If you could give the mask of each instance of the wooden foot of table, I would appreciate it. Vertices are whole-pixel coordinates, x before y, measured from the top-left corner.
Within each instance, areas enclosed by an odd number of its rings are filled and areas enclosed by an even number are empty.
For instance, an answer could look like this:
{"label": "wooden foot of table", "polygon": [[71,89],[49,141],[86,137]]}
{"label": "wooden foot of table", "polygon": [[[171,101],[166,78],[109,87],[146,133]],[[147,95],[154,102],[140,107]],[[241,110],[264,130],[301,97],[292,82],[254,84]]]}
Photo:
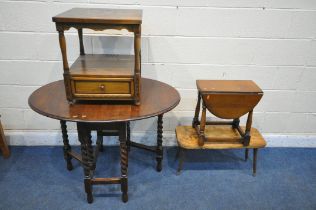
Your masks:
{"label": "wooden foot of table", "polygon": [[91,204],[93,201],[92,188],[91,181],[91,177],[88,177],[84,179],[85,193],[86,191],[87,197],[87,202]]}
{"label": "wooden foot of table", "polygon": [[122,196],[122,200],[125,204],[128,200],[128,196],[127,192],[128,190],[128,186],[127,177],[122,177],[121,180],[121,188]]}
{"label": "wooden foot of table", "polygon": [[71,152],[71,146],[70,146],[68,137],[66,121],[61,120],[60,122],[62,134],[63,141],[64,147],[63,146],[64,158],[65,159],[67,166],[67,168],[70,172],[73,168],[73,166],[71,160],[72,158],[70,154]]}
{"label": "wooden foot of table", "polygon": [[162,169],[162,165],[163,153],[162,141],[163,133],[163,115],[161,114],[162,115],[158,115],[158,119],[157,134],[157,142],[156,155],[157,165],[156,169],[159,173]]}

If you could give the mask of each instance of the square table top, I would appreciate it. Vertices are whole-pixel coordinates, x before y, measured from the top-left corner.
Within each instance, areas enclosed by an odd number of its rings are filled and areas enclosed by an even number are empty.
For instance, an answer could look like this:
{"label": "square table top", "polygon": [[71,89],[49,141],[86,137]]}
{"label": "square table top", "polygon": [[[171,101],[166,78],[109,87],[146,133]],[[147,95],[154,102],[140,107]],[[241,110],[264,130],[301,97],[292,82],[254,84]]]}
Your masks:
{"label": "square table top", "polygon": [[53,22],[60,23],[87,23],[98,24],[96,23],[103,24],[142,24],[142,10],[136,9],[117,9],[95,8],[73,8],[53,17]]}
{"label": "square table top", "polygon": [[227,94],[231,93],[252,94],[261,94],[264,92],[257,85],[256,83],[250,80],[197,80],[196,83],[198,90],[201,94],[220,93],[227,93]]}

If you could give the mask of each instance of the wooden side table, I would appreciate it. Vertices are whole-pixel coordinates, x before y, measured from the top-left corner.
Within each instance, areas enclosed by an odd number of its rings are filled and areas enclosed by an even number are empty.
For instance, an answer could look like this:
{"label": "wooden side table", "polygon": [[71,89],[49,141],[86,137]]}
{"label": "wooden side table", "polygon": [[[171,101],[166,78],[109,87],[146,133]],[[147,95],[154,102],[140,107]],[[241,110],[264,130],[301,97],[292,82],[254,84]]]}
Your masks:
{"label": "wooden side table", "polygon": [[[251,137],[250,133],[252,122],[253,109],[260,101],[263,95],[262,91],[253,81],[247,80],[197,80],[198,97],[198,101],[196,106],[195,115],[192,123],[192,127],[196,128],[199,138],[199,145],[203,146],[205,142],[215,140],[215,139],[206,138],[204,132],[206,125],[230,125],[240,133],[239,141],[245,146],[249,145]],[[207,121],[206,116],[206,109],[214,115],[222,119],[230,119],[234,121]],[[239,125],[239,118],[248,113],[246,127],[243,131]],[[199,115],[201,104],[202,99],[202,112],[201,121],[199,121]],[[224,140],[230,141],[230,139],[228,138]]]}
{"label": "wooden side table", "polygon": [[[60,120],[62,129],[64,148],[64,155],[67,165],[68,170],[72,169],[71,158],[79,160],[82,164],[84,169],[84,180],[85,190],[87,194],[87,200],[90,204],[93,200],[92,191],[92,185],[103,184],[121,184],[122,198],[123,202],[127,202],[128,198],[127,194],[128,182],[128,146],[134,146],[149,150],[156,153],[157,167],[157,171],[161,171],[162,167],[163,151],[162,145],[163,123],[163,114],[171,110],[176,107],[180,100],[180,95],[174,88],[164,83],[153,80],[142,78],[142,84],[143,86],[140,100],[142,105],[137,106],[128,104],[94,103],[69,104],[66,97],[63,81],[59,81],[48,84],[34,91],[29,98],[29,105],[33,110],[42,115],[55,119]],[[121,168],[121,176],[109,178],[94,178],[93,173],[96,167],[96,157],[99,150],[102,150],[102,135],[106,135],[119,136],[120,146]],[[157,137],[157,145],[154,149],[148,146],[136,143],[130,140],[129,121],[139,120],[158,116]],[[77,123],[78,136],[81,144],[81,155],[75,153],[69,144],[66,126],[66,121],[72,121]],[[91,130],[98,130],[98,135],[97,146],[94,152],[92,145],[91,136]]]}
{"label": "wooden side table", "polygon": [[[56,24],[56,28],[59,34],[59,39],[62,56],[64,72],[64,79],[66,94],[68,101],[72,103],[76,100],[106,100],[111,101],[118,100],[131,101],[138,105],[140,104],[141,72],[141,33],[142,11],[135,9],[116,9],[94,8],[74,8],[53,17],[52,19]],[[87,28],[98,31],[109,29],[116,29],[118,30],[125,29],[134,34],[134,55],[129,55],[85,54],[83,42],[83,29]],[[66,40],[64,35],[64,31],[69,30],[71,27],[76,28],[78,32],[80,48],[80,55],[73,65],[69,67],[66,46]]]}
{"label": "wooden side table", "polygon": [[1,122],[1,119],[0,121],[0,148],[2,152],[4,158],[8,158],[10,156],[10,152],[5,140],[5,137],[3,129]]}
{"label": "wooden side table", "polygon": [[[256,175],[256,164],[258,147],[259,148],[265,147],[266,143],[262,136],[257,129],[251,127],[252,121],[253,110],[263,96],[263,92],[253,81],[245,80],[197,80],[198,98],[194,118],[193,117],[192,127],[188,126],[180,126],[176,128],[176,132],[179,149],[180,160],[179,162],[178,173],[181,171],[184,157],[184,150],[191,149],[222,149],[245,148],[245,159],[248,159],[249,148],[254,148],[253,174]],[[207,110],[217,117],[223,119],[227,119],[224,121],[207,121],[206,114],[206,110]],[[246,125],[245,128],[239,125],[240,119],[244,114],[248,114]],[[202,103],[201,121],[199,118],[201,103]]]}

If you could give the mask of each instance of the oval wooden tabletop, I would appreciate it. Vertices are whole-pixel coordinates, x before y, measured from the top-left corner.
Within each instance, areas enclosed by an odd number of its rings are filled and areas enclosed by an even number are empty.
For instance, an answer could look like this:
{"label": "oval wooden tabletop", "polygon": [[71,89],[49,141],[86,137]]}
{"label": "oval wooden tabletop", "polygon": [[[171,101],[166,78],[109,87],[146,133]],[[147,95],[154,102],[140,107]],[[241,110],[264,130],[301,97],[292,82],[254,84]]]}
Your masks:
{"label": "oval wooden tabletop", "polygon": [[140,101],[141,105],[138,106],[129,104],[122,104],[96,103],[81,103],[69,104],[66,98],[64,84],[63,80],[53,82],[41,87],[32,93],[28,101],[29,105],[35,112],[48,117],[60,120],[79,122],[113,122],[137,120],[156,116],[168,112],[177,106],[180,101],[180,96],[177,90],[169,85],[158,81],[144,78],[142,78],[141,85],[141,97]]}

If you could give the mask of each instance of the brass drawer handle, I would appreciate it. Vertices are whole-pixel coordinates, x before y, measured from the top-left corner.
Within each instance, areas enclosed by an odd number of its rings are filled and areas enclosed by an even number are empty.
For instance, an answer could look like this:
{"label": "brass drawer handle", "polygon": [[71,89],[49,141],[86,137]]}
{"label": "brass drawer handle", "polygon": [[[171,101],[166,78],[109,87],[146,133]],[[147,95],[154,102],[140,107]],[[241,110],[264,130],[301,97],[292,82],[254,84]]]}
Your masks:
{"label": "brass drawer handle", "polygon": [[105,88],[104,84],[102,84],[98,87],[102,90],[105,90]]}

